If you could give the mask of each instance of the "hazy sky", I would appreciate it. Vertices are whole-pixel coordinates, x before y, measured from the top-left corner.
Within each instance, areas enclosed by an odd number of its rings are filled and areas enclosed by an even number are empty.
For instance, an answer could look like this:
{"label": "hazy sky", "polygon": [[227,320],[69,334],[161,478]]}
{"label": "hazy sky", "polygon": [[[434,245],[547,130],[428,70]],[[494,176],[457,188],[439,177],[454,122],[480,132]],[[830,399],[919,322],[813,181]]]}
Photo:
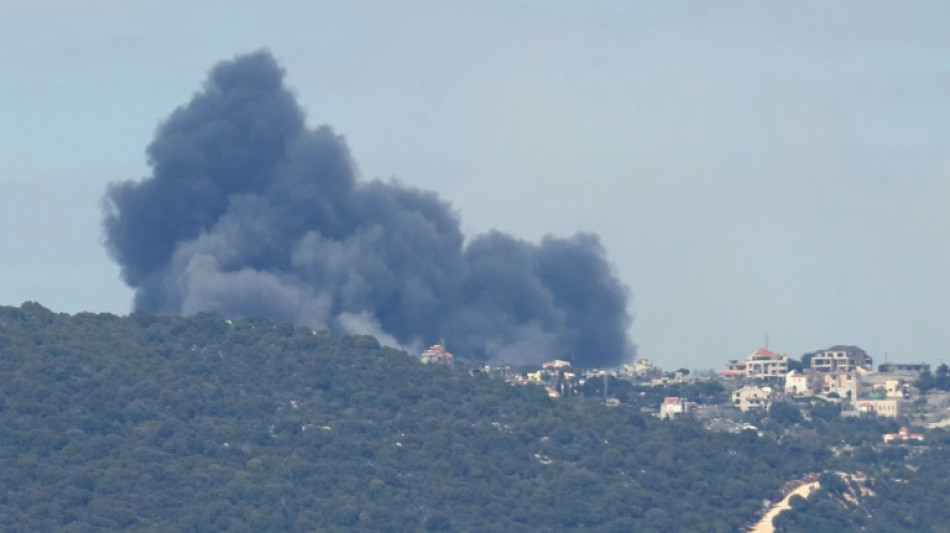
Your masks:
{"label": "hazy sky", "polygon": [[267,46],[285,67],[312,126],[327,123],[346,136],[364,178],[389,178],[437,192],[456,207],[468,235],[496,228],[530,240],[588,230],[600,235],[618,274],[633,293],[631,335],[641,355],[667,367],[709,368],[748,354],[769,338],[771,348],[793,356],[835,344],[858,344],[879,361],[950,361],[950,165],[950,4],[943,2],[806,1],[780,2],[589,1],[427,2],[168,2],[0,0],[0,300],[3,306],[34,300],[56,311],[129,312],[132,296],[101,244],[100,200],[108,183],[148,175],[144,151],[160,120],[192,96],[214,62]]}

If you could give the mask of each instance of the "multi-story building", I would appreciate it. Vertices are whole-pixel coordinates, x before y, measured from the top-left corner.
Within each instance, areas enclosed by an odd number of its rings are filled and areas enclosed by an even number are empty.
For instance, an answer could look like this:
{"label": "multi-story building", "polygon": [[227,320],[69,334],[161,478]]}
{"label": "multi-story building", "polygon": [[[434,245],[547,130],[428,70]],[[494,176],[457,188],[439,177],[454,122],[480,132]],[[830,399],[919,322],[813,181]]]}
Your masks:
{"label": "multi-story building", "polygon": [[746,362],[737,360],[729,360],[726,366],[726,370],[720,371],[719,375],[726,378],[742,378],[746,376]]}
{"label": "multi-story building", "polygon": [[745,412],[751,410],[765,410],[770,406],[773,392],[770,387],[747,386],[734,391],[732,397],[734,406]]}
{"label": "multi-story building", "polygon": [[788,372],[788,355],[773,352],[763,347],[752,353],[746,360],[746,373],[748,377],[756,378],[777,379],[783,378]]}
{"label": "multi-story building", "polygon": [[816,352],[814,354],[810,361],[810,367],[814,370],[821,373],[846,372],[850,372],[857,369],[872,370],[872,358],[865,353],[861,348],[854,346],[837,345],[830,348]]}
{"label": "multi-story building", "polygon": [[885,398],[883,394],[878,393],[869,398],[862,396],[862,384],[864,371],[859,368],[852,373],[851,391],[849,397],[850,401],[845,406],[842,411],[842,416],[862,416],[875,415],[880,417],[897,418],[901,415],[901,400],[896,398]]}
{"label": "multi-story building", "polygon": [[860,386],[860,381],[855,381],[856,372],[835,371],[826,373],[817,374],[820,379],[820,393],[824,395],[829,395],[834,394],[841,398],[850,397]]}
{"label": "multi-story building", "polygon": [[745,377],[755,379],[761,379],[777,381],[783,379],[788,372],[788,356],[774,352],[764,347],[758,349],[749,355],[744,361],[734,360],[728,361],[726,370],[719,374],[728,377]]}

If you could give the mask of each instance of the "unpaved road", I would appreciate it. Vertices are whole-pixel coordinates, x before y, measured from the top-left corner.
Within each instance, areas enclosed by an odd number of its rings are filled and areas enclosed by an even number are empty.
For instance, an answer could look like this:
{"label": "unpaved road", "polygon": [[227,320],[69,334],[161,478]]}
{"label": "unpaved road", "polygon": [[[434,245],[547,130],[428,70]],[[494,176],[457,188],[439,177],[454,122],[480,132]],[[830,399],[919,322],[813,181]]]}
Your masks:
{"label": "unpaved road", "polygon": [[791,508],[789,502],[792,497],[796,495],[806,498],[811,494],[811,492],[819,487],[819,482],[815,482],[807,483],[799,487],[790,493],[781,501],[773,505],[753,528],[749,530],[749,533],[774,533],[774,528],[771,521],[780,513]]}

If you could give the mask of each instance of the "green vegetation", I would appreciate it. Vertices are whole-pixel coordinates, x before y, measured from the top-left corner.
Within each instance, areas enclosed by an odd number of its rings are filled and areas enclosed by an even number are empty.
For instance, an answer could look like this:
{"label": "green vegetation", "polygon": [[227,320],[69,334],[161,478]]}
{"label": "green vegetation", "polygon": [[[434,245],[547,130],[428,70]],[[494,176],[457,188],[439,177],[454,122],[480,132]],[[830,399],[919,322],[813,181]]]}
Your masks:
{"label": "green vegetation", "polygon": [[[950,533],[950,506],[948,500],[950,488],[950,435],[946,431],[935,431],[930,434],[931,441],[927,447],[893,445],[882,447],[878,472],[868,480],[864,493],[854,482],[848,483],[833,474],[824,474],[821,478],[822,488],[807,499],[793,499],[793,510],[779,515],[774,522],[777,532],[811,531],[817,533],[832,532],[909,533]],[[851,498],[845,496],[849,491]]]}
{"label": "green vegetation", "polygon": [[[545,531],[734,532],[758,517],[764,498],[774,498],[782,484],[806,473],[841,468],[872,470],[908,460],[873,448],[870,442],[876,426],[852,440],[834,425],[863,423],[824,420],[817,405],[804,420],[786,410],[776,416],[804,430],[798,438],[774,420],[764,436],[707,432],[694,421],[663,422],[642,414],[634,407],[607,408],[583,397],[553,401],[537,386],[518,387],[437,365],[422,365],[406,353],[382,347],[372,337],[340,337],[258,319],[227,320],[208,313],[186,318],[137,313],[124,317],[102,314],[63,315],[29,302],[18,308],[0,307],[0,462],[0,531],[21,531]],[[829,439],[841,444],[838,454],[829,452]],[[722,392],[711,388],[703,393],[714,397]]]}
{"label": "green vegetation", "polygon": [[[708,404],[729,403],[729,396],[722,384],[717,382],[700,382],[682,383],[676,382],[661,386],[653,386],[608,376],[607,386],[609,395],[628,405],[636,407],[657,407],[665,397],[674,396],[687,398],[691,401],[701,404]],[[604,392],[604,383],[602,379],[588,379],[580,390],[581,395],[592,398],[603,398]]]}
{"label": "green vegetation", "polygon": [[924,392],[934,390],[950,391],[950,371],[946,364],[941,364],[936,369],[935,373],[926,371],[921,374],[915,384],[920,391]]}

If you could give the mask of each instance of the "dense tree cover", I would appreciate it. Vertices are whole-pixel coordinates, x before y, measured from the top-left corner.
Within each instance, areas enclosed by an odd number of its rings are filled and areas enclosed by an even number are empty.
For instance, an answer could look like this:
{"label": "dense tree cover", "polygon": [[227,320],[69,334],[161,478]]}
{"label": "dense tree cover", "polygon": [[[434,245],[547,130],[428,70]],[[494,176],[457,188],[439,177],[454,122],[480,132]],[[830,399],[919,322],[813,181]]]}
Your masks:
{"label": "dense tree cover", "polygon": [[[889,533],[950,533],[950,446],[950,435],[945,430],[931,433],[932,441],[927,447],[896,445],[882,447],[880,457],[883,468],[868,480],[867,487],[872,493],[863,492],[852,482],[847,482],[832,474],[821,476],[822,488],[806,500],[801,498],[793,500],[792,511],[781,514],[774,521],[777,532],[797,532],[801,531],[845,533],[854,532]],[[850,492],[851,498],[845,496],[845,492]]]}
{"label": "dense tree cover", "polygon": [[747,419],[757,426],[775,434],[785,440],[805,440],[821,443],[826,450],[837,449],[843,453],[842,458],[852,457],[847,452],[876,446],[881,444],[883,434],[896,432],[900,426],[899,421],[889,418],[869,416],[842,418],[840,405],[817,397],[811,397],[785,402],[773,402],[768,411],[762,413],[750,412]]}
{"label": "dense tree cover", "polygon": [[0,463],[0,530],[17,531],[445,531],[688,531],[735,532],[759,515],[763,498],[774,497],[783,482],[826,467],[871,466],[881,455],[832,454],[817,439],[710,433],[693,421],[661,422],[631,407],[607,408],[592,400],[550,400],[539,386],[520,387],[436,365],[423,365],[405,353],[382,347],[371,336],[340,337],[258,319],[227,320],[209,313],[186,318],[137,313],[125,317],[85,313],[69,316],[29,303],[18,308],[0,307]]}

